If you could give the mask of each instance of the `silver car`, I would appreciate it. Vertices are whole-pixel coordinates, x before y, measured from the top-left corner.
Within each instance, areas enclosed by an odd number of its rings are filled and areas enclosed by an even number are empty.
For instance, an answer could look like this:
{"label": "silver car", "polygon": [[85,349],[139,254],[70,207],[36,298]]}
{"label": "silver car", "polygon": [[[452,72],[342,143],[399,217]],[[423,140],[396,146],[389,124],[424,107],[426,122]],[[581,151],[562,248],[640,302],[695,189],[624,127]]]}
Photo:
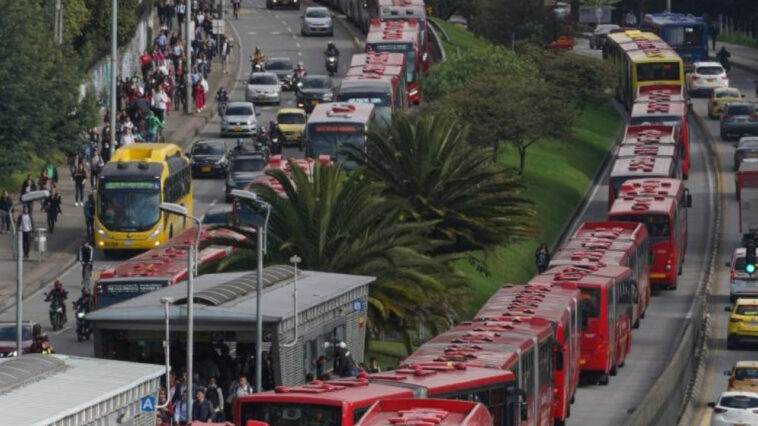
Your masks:
{"label": "silver car", "polygon": [[252,135],[256,133],[257,127],[257,121],[255,109],[253,103],[249,102],[229,102],[221,118],[221,135]]}
{"label": "silver car", "polygon": [[281,88],[279,80],[276,74],[271,72],[258,72],[252,74],[249,78],[246,91],[246,99],[251,102],[256,103],[269,103],[280,104],[281,100]]}
{"label": "silver car", "polygon": [[301,35],[305,36],[312,35],[324,35],[333,36],[333,24],[330,12],[326,7],[308,7],[302,17]]}

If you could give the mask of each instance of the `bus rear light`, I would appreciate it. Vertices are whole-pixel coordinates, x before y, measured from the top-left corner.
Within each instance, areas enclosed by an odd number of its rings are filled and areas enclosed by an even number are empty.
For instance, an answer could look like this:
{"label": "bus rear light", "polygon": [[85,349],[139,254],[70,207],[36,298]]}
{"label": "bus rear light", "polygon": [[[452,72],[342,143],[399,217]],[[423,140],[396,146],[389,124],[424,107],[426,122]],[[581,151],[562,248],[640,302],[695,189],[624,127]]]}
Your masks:
{"label": "bus rear light", "polygon": [[556,386],[554,386],[553,389],[554,396],[557,397],[559,394],[559,388]]}

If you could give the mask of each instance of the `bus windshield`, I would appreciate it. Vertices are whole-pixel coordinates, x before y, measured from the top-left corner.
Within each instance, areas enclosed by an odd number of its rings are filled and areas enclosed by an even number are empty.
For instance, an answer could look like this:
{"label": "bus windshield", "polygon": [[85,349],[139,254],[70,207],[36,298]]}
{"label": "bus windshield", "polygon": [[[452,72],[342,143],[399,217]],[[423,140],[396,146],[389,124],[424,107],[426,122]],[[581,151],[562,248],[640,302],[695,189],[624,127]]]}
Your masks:
{"label": "bus windshield", "polygon": [[640,63],[636,65],[637,77],[637,82],[658,81],[678,81],[680,74],[679,62],[650,62],[648,63]]}
{"label": "bus windshield", "polygon": [[111,182],[104,182],[103,188],[99,191],[98,202],[98,216],[101,222],[107,229],[115,231],[137,232],[149,230],[156,224],[161,216],[159,206],[161,202],[160,186],[159,182]]}
{"label": "bus windshield", "polygon": [[656,125],[677,126],[681,126],[681,117],[675,116],[655,115],[657,116],[643,116],[631,117],[631,125]]}
{"label": "bus windshield", "polygon": [[341,408],[337,406],[316,405],[297,403],[261,402],[257,403],[241,403],[240,424],[244,425],[249,420],[255,420],[265,422],[272,426],[340,426],[342,417]]}
{"label": "bus windshield", "polygon": [[400,52],[404,53],[406,66],[406,79],[409,84],[415,81],[416,55],[412,43],[373,43],[367,47],[372,52],[385,52],[396,53]]}
{"label": "bus windshield", "polygon": [[668,35],[667,40],[668,44],[675,48],[677,47],[700,46],[703,42],[702,38],[703,36],[703,26],[684,25],[682,26],[672,26],[667,28],[667,33]]}
{"label": "bus windshield", "polygon": [[581,288],[582,306],[582,310],[583,314],[591,318],[598,318],[600,315],[601,298],[601,294],[599,289],[587,288]]}
{"label": "bus windshield", "polygon": [[644,214],[642,215],[632,214],[614,216],[614,220],[643,223],[646,227],[649,234],[652,239],[662,240],[667,239],[671,236],[671,229],[669,217],[663,214]]}
{"label": "bus windshield", "polygon": [[365,152],[365,136],[363,126],[356,124],[339,124],[321,123],[319,124],[309,124],[307,131],[307,135],[308,143],[312,156],[327,155],[333,158],[339,158],[338,153],[342,147],[349,144],[354,146]]}

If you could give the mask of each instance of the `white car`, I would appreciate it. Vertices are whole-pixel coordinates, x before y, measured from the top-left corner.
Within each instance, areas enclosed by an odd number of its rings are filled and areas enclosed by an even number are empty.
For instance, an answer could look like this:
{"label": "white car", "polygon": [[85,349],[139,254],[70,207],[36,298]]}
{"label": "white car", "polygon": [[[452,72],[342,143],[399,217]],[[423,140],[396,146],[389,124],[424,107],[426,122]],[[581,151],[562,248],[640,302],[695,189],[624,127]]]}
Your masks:
{"label": "white car", "polygon": [[314,35],[322,35],[333,36],[333,24],[330,12],[326,7],[308,7],[302,17],[301,35],[305,36]]}
{"label": "white car", "polygon": [[280,104],[281,100],[281,86],[278,78],[276,74],[271,72],[257,72],[251,74],[248,80],[246,91],[246,100],[255,103],[269,103]]}
{"label": "white car", "polygon": [[704,94],[709,94],[714,88],[729,87],[729,80],[726,71],[720,63],[716,62],[695,62],[693,71],[687,75],[687,80],[689,91],[691,95]]}
{"label": "white car", "polygon": [[732,426],[740,424],[749,425],[758,425],[758,398],[758,394],[751,392],[725,392],[721,394],[718,402],[714,402],[708,403],[708,406],[713,408],[713,414],[711,420],[711,426]]}

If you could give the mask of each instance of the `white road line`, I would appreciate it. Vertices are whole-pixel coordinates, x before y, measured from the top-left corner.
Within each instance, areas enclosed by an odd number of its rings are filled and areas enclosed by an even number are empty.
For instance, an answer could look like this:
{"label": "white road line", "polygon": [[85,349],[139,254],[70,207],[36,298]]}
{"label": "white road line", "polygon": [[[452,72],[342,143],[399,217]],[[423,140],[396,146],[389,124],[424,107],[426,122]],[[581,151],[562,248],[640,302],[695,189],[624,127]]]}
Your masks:
{"label": "white road line", "polygon": [[269,34],[274,35],[279,35],[282,33],[279,31],[273,31]]}
{"label": "white road line", "polygon": [[213,200],[209,205],[210,208],[214,207],[216,204],[218,200],[216,199],[217,200]]}
{"label": "white road line", "polygon": [[54,335],[59,335],[66,331],[71,329],[70,325],[65,327],[57,331],[52,333]]}
{"label": "white road line", "polygon": [[298,49],[301,48],[301,44],[299,43],[300,42],[296,43],[296,46]]}
{"label": "white road line", "polygon": [[255,31],[251,31],[247,33],[250,35],[255,35],[256,33]]}
{"label": "white road line", "polygon": [[291,28],[292,27],[287,27],[287,31],[291,33],[293,32]]}
{"label": "white road line", "polygon": [[302,52],[298,52],[298,56],[302,56]]}

